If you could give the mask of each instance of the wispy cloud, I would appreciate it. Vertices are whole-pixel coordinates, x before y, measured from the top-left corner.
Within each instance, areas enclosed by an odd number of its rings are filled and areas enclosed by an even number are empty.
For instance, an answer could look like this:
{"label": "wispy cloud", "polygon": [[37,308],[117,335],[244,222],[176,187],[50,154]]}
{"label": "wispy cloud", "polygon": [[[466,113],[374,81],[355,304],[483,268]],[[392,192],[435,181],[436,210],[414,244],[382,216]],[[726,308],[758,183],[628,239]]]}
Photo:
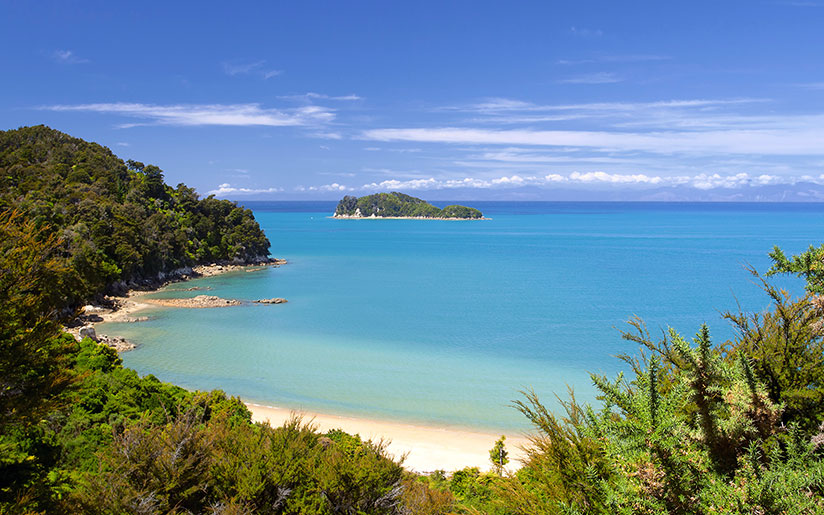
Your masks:
{"label": "wispy cloud", "polygon": [[53,59],[58,62],[64,64],[82,64],[91,62],[90,60],[85,58],[80,57],[70,50],[55,50],[52,55]]}
{"label": "wispy cloud", "polygon": [[798,87],[811,90],[824,90],[824,81],[822,82],[800,83],[795,85]]}
{"label": "wispy cloud", "polygon": [[550,112],[617,113],[621,112],[634,114],[647,111],[670,109],[704,109],[738,105],[769,102],[769,99],[759,98],[707,99],[677,99],[646,102],[601,102],[570,104],[538,104],[515,99],[501,98],[489,98],[480,102],[467,104],[441,107],[437,110],[449,111],[470,112],[482,114],[514,113],[523,112]]}
{"label": "wispy cloud", "polygon": [[634,63],[643,62],[662,61],[671,59],[670,56],[650,54],[627,54],[623,55],[601,55],[592,57],[576,59],[559,59],[555,64],[567,66],[587,64],[598,63]]}
{"label": "wispy cloud", "polygon": [[283,188],[275,187],[254,189],[256,188],[251,188],[233,187],[228,182],[220,185],[215,189],[210,191],[206,194],[218,196],[218,197],[230,195],[253,195],[260,194],[275,193],[284,191]]}
{"label": "wispy cloud", "polygon": [[776,5],[782,5],[794,7],[824,7],[824,2],[803,0],[788,0],[786,1],[774,1],[769,3]]}
{"label": "wispy cloud", "polygon": [[[323,124],[331,121],[336,117],[332,109],[314,105],[285,110],[264,108],[259,104],[192,104],[162,105],[131,103],[97,103],[95,104],[61,105],[44,106],[39,109],[54,111],[70,111],[120,115],[126,117],[147,120],[149,124],[184,126],[218,125],[229,126],[310,126]],[[146,123],[128,123],[120,127],[130,127]]]}
{"label": "wispy cloud", "polygon": [[624,81],[624,79],[616,74],[611,72],[596,72],[567,78],[559,80],[556,82],[568,84],[601,84],[616,83]]}
{"label": "wispy cloud", "polygon": [[460,144],[522,145],[553,147],[575,147],[624,152],[633,151],[649,152],[661,154],[684,153],[718,153],[774,155],[824,155],[824,125],[778,129],[734,129],[728,130],[629,132],[617,131],[531,130],[527,129],[499,130],[454,127],[373,129],[363,132],[364,139],[379,141],[403,141]]}
{"label": "wispy cloud", "polygon": [[574,26],[569,28],[569,33],[575,36],[586,38],[594,38],[603,36],[604,32],[600,29],[583,28]]}
{"label": "wispy cloud", "polygon": [[344,136],[338,132],[324,131],[326,132],[314,132],[309,135],[316,138],[324,139],[337,140],[341,140]]}
{"label": "wispy cloud", "polygon": [[354,189],[337,183],[333,183],[320,186],[311,186],[307,187],[303,186],[298,186],[294,188],[295,191],[302,192],[338,192],[353,191]]}
{"label": "wispy cloud", "polygon": [[303,94],[277,96],[278,99],[297,101],[310,101],[322,99],[323,100],[348,101],[353,101],[362,100],[362,97],[355,94],[343,95],[335,96],[312,92],[308,92]]}
{"label": "wispy cloud", "polygon": [[267,69],[265,60],[257,60],[259,61],[243,62],[223,62],[222,64],[224,72],[229,76],[246,75],[257,75],[265,79],[271,78],[281,74],[283,70]]}

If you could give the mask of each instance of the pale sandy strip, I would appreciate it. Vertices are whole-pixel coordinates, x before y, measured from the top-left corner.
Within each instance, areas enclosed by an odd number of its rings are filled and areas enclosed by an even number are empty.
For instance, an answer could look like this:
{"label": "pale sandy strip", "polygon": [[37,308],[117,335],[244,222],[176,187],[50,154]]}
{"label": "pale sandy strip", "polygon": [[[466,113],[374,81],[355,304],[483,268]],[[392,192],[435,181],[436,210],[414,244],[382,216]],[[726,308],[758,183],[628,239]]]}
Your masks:
{"label": "pale sandy strip", "polygon": [[[431,427],[394,422],[307,412],[297,412],[293,410],[247,403],[255,422],[266,422],[275,427],[281,425],[295,413],[303,416],[305,421],[313,420],[320,431],[341,429],[351,434],[359,434],[362,439],[375,441],[382,439],[390,441],[388,453],[396,457],[406,454],[405,467],[416,472],[430,472],[436,470],[453,471],[468,467],[477,467],[483,470],[490,470],[489,451],[501,434],[468,431],[450,428]],[[506,447],[510,455],[510,463],[506,470],[513,471],[520,467],[520,460],[524,454],[520,447],[528,443],[525,436],[516,433],[507,435]]]}

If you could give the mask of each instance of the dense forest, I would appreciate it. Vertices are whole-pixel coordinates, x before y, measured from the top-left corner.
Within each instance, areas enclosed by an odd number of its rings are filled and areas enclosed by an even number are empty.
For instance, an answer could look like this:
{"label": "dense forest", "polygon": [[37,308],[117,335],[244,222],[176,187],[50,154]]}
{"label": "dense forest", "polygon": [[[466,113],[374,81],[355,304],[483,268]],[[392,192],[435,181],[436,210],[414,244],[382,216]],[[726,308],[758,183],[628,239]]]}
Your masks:
{"label": "dense forest", "polygon": [[[512,403],[535,427],[524,464],[517,472],[507,472],[503,440],[491,449],[492,472],[469,468],[450,473],[412,474],[384,451],[386,446],[335,430],[322,434],[298,418],[276,428],[254,423],[242,402],[219,391],[191,392],[125,368],[113,350],[87,339],[79,342],[61,331],[60,318],[68,299],[81,299],[113,280],[133,280],[201,259],[250,259],[265,253],[268,243],[247,211],[212,199],[199,200],[183,185],[174,190],[155,180],[155,170],[137,163],[125,165],[107,150],[41,127],[3,133],[2,145],[3,198],[0,225],[0,513],[144,513],[425,514],[744,513],[824,513],[824,319],[823,246],[789,258],[777,247],[770,255],[775,265],[763,275],[751,269],[773,306],[763,313],[726,312],[737,333],[732,341],[714,342],[706,325],[690,340],[670,330],[653,337],[640,319],[629,320],[625,373],[615,378],[591,376],[601,395],[593,406],[577,402],[571,392],[553,412],[530,390]],[[793,273],[806,282],[808,295],[797,299],[769,284],[770,274]],[[140,246],[133,256],[125,251],[130,242],[168,242],[174,251],[164,254]],[[128,205],[146,221],[155,216],[155,232],[146,232],[119,210]],[[217,221],[208,206],[219,205],[235,218]],[[190,192],[187,208],[175,200],[180,191]],[[96,233],[97,215],[110,230]],[[68,178],[79,168],[80,182]]]}
{"label": "dense forest", "polygon": [[477,209],[459,205],[449,205],[441,209],[421,199],[397,192],[381,193],[361,197],[346,196],[338,203],[335,213],[335,217],[408,217],[456,219],[483,219],[483,214]]}
{"label": "dense forest", "polygon": [[232,202],[211,197],[200,199],[193,189],[180,184],[173,188],[165,184],[162,170],[156,166],[133,161],[124,162],[103,146],[77,139],[42,125],[0,132],[0,210],[12,211],[58,238],[66,267],[61,292],[69,306],[114,286],[145,281],[150,282],[177,268],[217,261],[252,262],[268,259],[270,244],[249,210],[243,209]]}

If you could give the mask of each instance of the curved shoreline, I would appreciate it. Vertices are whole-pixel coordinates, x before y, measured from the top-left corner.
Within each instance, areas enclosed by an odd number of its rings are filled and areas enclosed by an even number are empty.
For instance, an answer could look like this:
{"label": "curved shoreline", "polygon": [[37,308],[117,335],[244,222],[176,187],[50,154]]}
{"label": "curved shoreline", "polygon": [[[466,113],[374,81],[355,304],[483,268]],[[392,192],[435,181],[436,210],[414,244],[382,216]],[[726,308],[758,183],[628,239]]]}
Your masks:
{"label": "curved shoreline", "polygon": [[[388,443],[387,452],[397,459],[405,455],[404,468],[419,473],[441,470],[450,472],[468,467],[476,467],[484,471],[491,470],[489,451],[502,434],[506,434],[506,446],[511,460],[506,468],[510,471],[518,470],[526,454],[522,447],[529,444],[529,438],[522,433],[510,431],[495,433],[480,429],[476,430],[361,417],[345,416],[307,410],[270,406],[249,401],[244,399],[244,403],[251,412],[253,422],[267,422],[276,428],[295,415],[302,416],[305,422],[313,422],[321,432],[339,428],[351,434],[359,434],[364,440],[383,441]],[[93,324],[139,322],[147,318],[135,315],[144,310],[160,306],[175,309],[187,309],[178,305],[172,305],[141,298],[174,283],[182,283],[194,278],[209,277],[244,269],[252,271],[268,266],[284,264],[285,260],[263,265],[235,265],[229,266],[211,265],[194,269],[195,274],[171,280],[155,288],[129,290],[124,296],[108,297],[113,307],[94,312],[97,319]]]}
{"label": "curved shoreline", "polygon": [[[295,415],[302,416],[305,422],[311,421],[321,431],[340,429],[351,434],[358,434],[365,440],[388,442],[387,452],[397,459],[405,455],[404,467],[421,474],[440,470],[451,472],[468,467],[477,467],[483,471],[491,470],[489,451],[502,434],[430,425],[422,425],[395,421],[335,415],[263,405],[243,400],[255,422],[267,422],[274,427],[281,425]],[[526,456],[523,447],[529,444],[529,436],[509,431],[503,433],[506,437],[505,445],[511,459],[506,469],[511,472],[519,469]]]}
{"label": "curved shoreline", "polygon": [[[116,296],[105,296],[105,306],[88,305],[84,307],[84,313],[80,315],[72,326],[63,329],[80,340],[80,330],[91,326],[95,331],[99,324],[114,323],[137,323],[148,320],[146,317],[131,316],[150,307],[196,307],[207,308],[240,305],[241,302],[230,299],[218,299],[224,302],[194,306],[182,305],[191,299],[144,299],[140,301],[140,297],[157,292],[172,284],[186,282],[193,279],[215,276],[230,272],[244,270],[252,272],[272,266],[277,267],[288,263],[285,259],[272,258],[265,262],[242,264],[220,264],[198,265],[190,269],[181,269],[170,273],[164,281],[152,286],[141,286],[128,289],[124,295]],[[121,345],[112,347],[119,353],[131,350],[137,347],[132,343],[120,338]],[[105,344],[115,340],[102,332],[98,337],[98,343]]]}

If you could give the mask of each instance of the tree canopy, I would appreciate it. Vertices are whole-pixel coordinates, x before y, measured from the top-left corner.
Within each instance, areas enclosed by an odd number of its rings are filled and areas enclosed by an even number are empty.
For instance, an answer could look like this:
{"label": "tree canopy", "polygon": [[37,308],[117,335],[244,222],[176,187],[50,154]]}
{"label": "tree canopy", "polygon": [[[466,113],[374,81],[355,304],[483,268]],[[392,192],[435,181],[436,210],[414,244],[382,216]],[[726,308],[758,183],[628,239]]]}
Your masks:
{"label": "tree canopy", "polygon": [[480,219],[484,216],[478,209],[457,205],[450,205],[441,209],[421,199],[397,192],[381,193],[362,197],[346,196],[337,205],[335,216],[364,217],[402,217]]}
{"label": "tree canopy", "polygon": [[66,284],[72,284],[60,292],[70,305],[103,291],[113,283],[151,280],[176,268],[214,261],[250,262],[268,257],[270,244],[251,212],[230,201],[208,197],[201,200],[193,189],[181,184],[173,188],[165,184],[162,169],[134,161],[124,162],[103,146],[78,139],[42,125],[0,132],[0,211],[17,211],[37,229],[43,228],[42,237],[57,236],[61,242],[60,257],[67,269]]}

